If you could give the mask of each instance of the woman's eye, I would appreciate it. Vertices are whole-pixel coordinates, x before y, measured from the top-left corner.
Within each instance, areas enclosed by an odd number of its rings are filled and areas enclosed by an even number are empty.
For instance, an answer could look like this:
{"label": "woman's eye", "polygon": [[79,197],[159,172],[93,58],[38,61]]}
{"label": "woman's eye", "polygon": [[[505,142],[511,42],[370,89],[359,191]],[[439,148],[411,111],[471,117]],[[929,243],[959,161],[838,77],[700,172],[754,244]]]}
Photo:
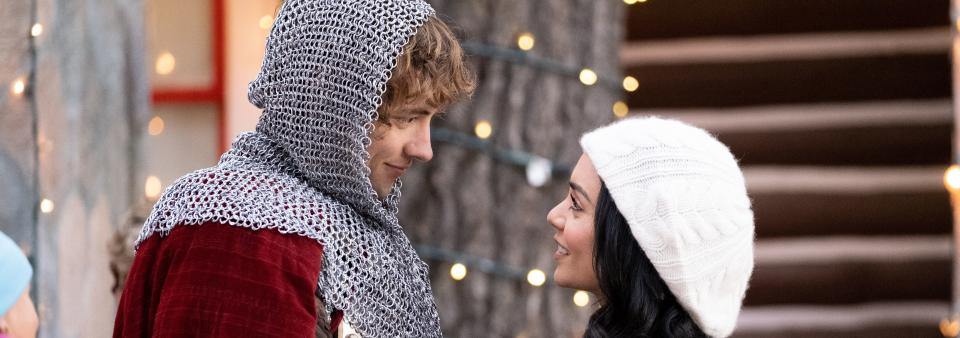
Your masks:
{"label": "woman's eye", "polygon": [[582,211],[582,208],[572,194],[570,196],[571,201],[571,205],[569,209],[575,211]]}

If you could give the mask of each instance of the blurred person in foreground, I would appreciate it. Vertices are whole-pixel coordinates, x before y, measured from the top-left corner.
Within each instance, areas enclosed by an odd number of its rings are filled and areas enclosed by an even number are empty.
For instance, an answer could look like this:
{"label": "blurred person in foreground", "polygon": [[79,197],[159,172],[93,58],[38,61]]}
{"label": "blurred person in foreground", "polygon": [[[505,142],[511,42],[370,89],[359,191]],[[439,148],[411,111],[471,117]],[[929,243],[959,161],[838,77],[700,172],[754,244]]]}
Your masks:
{"label": "blurred person in foreground", "polygon": [[36,338],[39,322],[35,307],[30,297],[30,286],[33,270],[27,258],[12,239],[0,232],[0,338]]}
{"label": "blurred person in foreground", "polygon": [[429,161],[433,156],[430,139],[430,121],[452,103],[471,94],[474,79],[465,66],[461,49],[453,34],[424,0],[285,0],[281,7],[267,41],[264,60],[257,78],[249,84],[249,100],[263,111],[255,131],[238,137],[216,167],[200,170],[180,178],[164,192],[146,221],[136,245],[138,249],[120,301],[113,337],[311,337],[352,330],[364,337],[441,337],[441,332],[426,265],[418,256],[397,220],[401,175],[416,161]]}
{"label": "blurred person in foreground", "polygon": [[557,242],[555,280],[559,286],[587,291],[596,295],[598,308],[587,324],[585,337],[656,337],[660,338],[727,337],[733,332],[753,268],[754,220],[742,173],[729,149],[705,131],[681,122],[656,118],[635,118],[623,120],[587,133],[580,140],[583,153],[571,175],[568,196],[548,213],[548,221],[556,231],[554,238]]}

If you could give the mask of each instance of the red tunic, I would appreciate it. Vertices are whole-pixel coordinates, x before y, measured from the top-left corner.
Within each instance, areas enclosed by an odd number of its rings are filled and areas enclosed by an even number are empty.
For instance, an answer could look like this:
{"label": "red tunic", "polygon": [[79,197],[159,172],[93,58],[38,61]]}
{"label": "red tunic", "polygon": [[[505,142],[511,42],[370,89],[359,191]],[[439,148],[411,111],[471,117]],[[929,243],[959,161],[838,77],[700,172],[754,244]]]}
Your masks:
{"label": "red tunic", "polygon": [[322,246],[314,240],[293,234],[282,234],[270,229],[256,230],[216,223],[176,226],[167,237],[155,235],[141,243],[121,297],[114,327],[113,337],[314,337],[316,321],[315,292],[321,264]]}

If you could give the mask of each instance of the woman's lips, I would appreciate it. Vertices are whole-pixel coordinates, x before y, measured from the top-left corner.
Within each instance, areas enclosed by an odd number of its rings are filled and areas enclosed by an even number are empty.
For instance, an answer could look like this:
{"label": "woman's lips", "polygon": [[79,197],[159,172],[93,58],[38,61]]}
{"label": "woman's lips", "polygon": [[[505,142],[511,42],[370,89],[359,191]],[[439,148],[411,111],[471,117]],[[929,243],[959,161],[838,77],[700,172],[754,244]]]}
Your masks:
{"label": "woman's lips", "polygon": [[557,248],[554,254],[554,259],[558,259],[562,257],[567,256],[570,254],[568,250],[564,247],[558,243]]}

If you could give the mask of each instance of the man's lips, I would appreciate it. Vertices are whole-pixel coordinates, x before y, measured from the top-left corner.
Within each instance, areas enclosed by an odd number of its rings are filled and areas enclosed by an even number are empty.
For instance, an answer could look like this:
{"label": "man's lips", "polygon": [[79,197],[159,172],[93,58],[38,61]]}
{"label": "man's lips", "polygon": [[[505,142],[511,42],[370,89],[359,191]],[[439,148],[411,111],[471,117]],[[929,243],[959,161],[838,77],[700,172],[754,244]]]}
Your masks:
{"label": "man's lips", "polygon": [[385,163],[385,165],[389,168],[393,170],[398,177],[402,175],[409,167],[410,166],[402,166]]}

